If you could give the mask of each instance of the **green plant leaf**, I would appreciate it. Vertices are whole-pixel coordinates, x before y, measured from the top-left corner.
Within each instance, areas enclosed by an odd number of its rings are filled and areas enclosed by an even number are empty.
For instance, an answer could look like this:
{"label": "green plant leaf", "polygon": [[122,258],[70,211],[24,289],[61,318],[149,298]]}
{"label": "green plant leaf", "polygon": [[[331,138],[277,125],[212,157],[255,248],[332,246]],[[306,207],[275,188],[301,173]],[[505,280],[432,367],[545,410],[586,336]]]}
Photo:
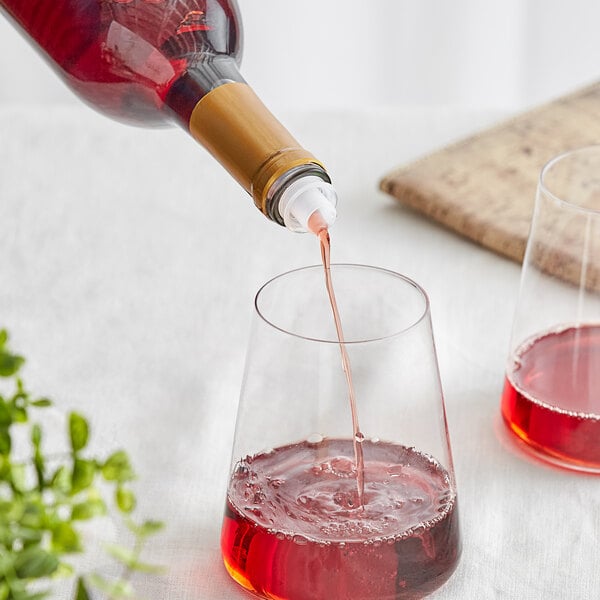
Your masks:
{"label": "green plant leaf", "polygon": [[129,581],[121,580],[112,581],[95,573],[90,576],[90,580],[93,586],[103,592],[112,600],[119,600],[133,597],[133,589],[132,585]]}
{"label": "green plant leaf", "polygon": [[12,484],[15,490],[19,492],[23,493],[27,491],[27,487],[26,466],[20,463],[13,463],[11,466],[11,471],[10,475]]}
{"label": "green plant leaf", "polygon": [[22,579],[47,577],[57,570],[59,563],[58,557],[37,546],[27,548],[18,554],[15,560],[14,565],[15,571],[18,577]]}
{"label": "green plant leaf", "polygon": [[[14,561],[16,557],[14,553],[10,553],[5,551],[0,554],[0,573],[3,577],[0,577],[0,582],[5,582],[5,574],[14,572]],[[0,600],[1,600],[2,596],[0,594]]]}
{"label": "green plant leaf", "polygon": [[11,593],[8,599],[13,600],[17,599],[21,600],[28,597],[28,592],[27,592],[25,583],[20,579],[13,577],[8,580]]}
{"label": "green plant leaf", "polygon": [[136,553],[132,549],[116,544],[106,544],[106,552],[115,559],[122,564],[129,567],[136,562],[137,558]]}
{"label": "green plant leaf", "polygon": [[52,406],[52,402],[50,399],[43,397],[45,398],[40,398],[36,400],[31,402],[31,405],[40,408]]}
{"label": "green plant leaf", "polygon": [[147,563],[139,561],[135,561],[135,562],[131,564],[129,568],[139,573],[152,574],[163,574],[166,572],[166,568],[164,566]]}
{"label": "green plant leaf", "polygon": [[36,449],[40,447],[41,442],[42,438],[42,430],[39,424],[35,423],[33,426],[31,432],[31,440],[33,445]]}
{"label": "green plant leaf", "polygon": [[18,423],[26,423],[28,420],[28,414],[26,408],[17,404],[17,403],[13,402],[11,408],[11,415],[13,422]]}
{"label": "green plant leaf", "polygon": [[71,479],[71,493],[75,494],[90,487],[93,483],[96,471],[96,465],[94,461],[81,459],[75,459]]}
{"label": "green plant leaf", "polygon": [[115,500],[117,505],[121,512],[128,514],[132,512],[136,505],[136,498],[134,494],[131,490],[119,486],[115,493]]}
{"label": "green plant leaf", "polygon": [[135,551],[116,544],[106,545],[106,552],[120,563],[129,569],[140,572],[147,573],[156,574],[164,572],[164,567],[139,561],[137,553]]}
{"label": "green plant leaf", "polygon": [[7,330],[3,328],[3,329],[0,330],[0,348],[3,348],[9,338]]}
{"label": "green plant leaf", "polygon": [[0,520],[2,523],[10,525],[11,523],[18,522],[21,520],[25,512],[25,505],[20,497],[14,497],[10,500],[0,501]]}
{"label": "green plant leaf", "polygon": [[52,477],[50,481],[50,486],[56,491],[63,494],[68,494],[71,490],[72,473],[70,471],[65,465],[62,465],[57,468]]}
{"label": "green plant leaf", "polygon": [[140,524],[137,524],[131,520],[127,520],[126,525],[134,535],[144,538],[153,535],[157,533],[164,528],[164,523],[160,521],[154,520],[147,520]]}
{"label": "green plant leaf", "polygon": [[42,531],[33,528],[17,526],[12,531],[14,538],[22,541],[24,546],[30,545],[34,543],[39,543],[42,539]]}
{"label": "green plant leaf", "polygon": [[135,478],[135,474],[129,460],[128,456],[125,451],[121,450],[112,454],[106,461],[102,467],[102,474],[105,480],[110,481],[115,481],[122,483],[133,480]]}
{"label": "green plant leaf", "polygon": [[6,456],[10,454],[12,446],[12,442],[10,433],[8,427],[4,426],[0,428],[0,454]]}
{"label": "green plant leaf", "polygon": [[8,406],[4,398],[0,398],[0,426],[5,427],[9,426],[12,422],[12,416]]}
{"label": "green plant leaf", "polygon": [[24,527],[34,529],[42,529],[45,516],[45,511],[41,499],[36,500],[31,500],[22,504],[22,510],[19,519],[20,524]]}
{"label": "green plant leaf", "polygon": [[87,445],[89,434],[89,426],[87,420],[78,413],[73,412],[69,414],[69,432],[71,445],[73,452],[77,453]]}
{"label": "green plant leaf", "polygon": [[49,591],[44,591],[32,594],[27,591],[20,593],[15,593],[13,589],[13,596],[8,598],[11,600],[40,600],[44,599],[48,597]]}
{"label": "green plant leaf", "polygon": [[61,522],[52,529],[52,549],[57,552],[71,553],[72,552],[80,552],[82,548],[79,536],[70,523],[66,522]]}
{"label": "green plant leaf", "polygon": [[10,377],[16,374],[19,370],[25,361],[23,357],[16,355],[10,353],[5,350],[0,350],[0,377]]}
{"label": "green plant leaf", "polygon": [[57,570],[53,575],[53,578],[72,578],[75,574],[75,569],[72,565],[65,562],[60,562],[59,566]]}
{"label": "green plant leaf", "polygon": [[82,577],[78,577],[76,584],[76,588],[75,593],[74,600],[92,600],[90,595],[85,585],[85,583]]}
{"label": "green plant leaf", "polygon": [[44,489],[45,485],[45,464],[43,456],[41,453],[39,448],[36,448],[34,455],[34,466],[36,474],[37,480],[37,486],[40,491]]}
{"label": "green plant leaf", "polygon": [[10,464],[11,464],[9,456],[0,454],[0,482],[7,480],[10,472]]}
{"label": "green plant leaf", "polygon": [[73,506],[71,516],[72,520],[87,520],[98,516],[102,516],[106,514],[107,510],[105,502],[102,499],[98,498],[96,499],[92,499],[77,504]]}

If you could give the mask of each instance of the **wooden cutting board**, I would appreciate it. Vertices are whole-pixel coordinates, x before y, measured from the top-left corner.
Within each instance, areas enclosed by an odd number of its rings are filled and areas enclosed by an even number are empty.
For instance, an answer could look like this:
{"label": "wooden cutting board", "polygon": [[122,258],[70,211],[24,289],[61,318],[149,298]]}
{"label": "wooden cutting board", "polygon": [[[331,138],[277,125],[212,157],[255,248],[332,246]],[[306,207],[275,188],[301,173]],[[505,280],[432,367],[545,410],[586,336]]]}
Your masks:
{"label": "wooden cutting board", "polygon": [[381,182],[381,189],[407,205],[449,228],[500,254],[520,262],[524,254],[535,196],[538,177],[543,166],[549,159],[569,149],[600,142],[600,82],[529,111],[397,169],[384,177]]}

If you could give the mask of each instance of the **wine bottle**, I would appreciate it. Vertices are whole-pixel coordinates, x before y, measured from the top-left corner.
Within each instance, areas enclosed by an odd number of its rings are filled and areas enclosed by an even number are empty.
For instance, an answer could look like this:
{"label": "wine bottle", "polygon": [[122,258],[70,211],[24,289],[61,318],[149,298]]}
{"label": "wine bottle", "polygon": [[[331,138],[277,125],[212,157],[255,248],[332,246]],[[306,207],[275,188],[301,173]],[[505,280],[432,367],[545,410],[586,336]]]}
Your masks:
{"label": "wine bottle", "polygon": [[268,218],[293,230],[304,231],[311,213],[318,209],[329,225],[335,220],[336,194],[325,168],[312,154],[306,151],[264,105],[240,74],[242,26],[236,0],[0,0],[0,9],[37,48],[66,83],[80,98],[100,112],[127,123],[148,126],[178,124],[209,150],[253,198],[256,205]]}

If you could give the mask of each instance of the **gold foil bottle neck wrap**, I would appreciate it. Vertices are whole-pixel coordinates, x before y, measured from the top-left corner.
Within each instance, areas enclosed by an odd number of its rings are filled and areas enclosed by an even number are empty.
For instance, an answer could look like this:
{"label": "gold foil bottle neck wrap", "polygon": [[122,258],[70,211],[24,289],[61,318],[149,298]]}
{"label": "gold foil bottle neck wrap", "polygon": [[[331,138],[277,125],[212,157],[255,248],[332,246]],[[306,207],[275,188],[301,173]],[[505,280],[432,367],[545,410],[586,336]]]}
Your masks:
{"label": "gold foil bottle neck wrap", "polygon": [[265,106],[251,88],[245,83],[231,82],[216,87],[199,101],[192,113],[189,126],[191,135],[207,149],[252,196],[257,207],[267,216],[267,195],[270,188],[277,179],[294,167],[312,163],[322,166],[318,160],[303,148]]}

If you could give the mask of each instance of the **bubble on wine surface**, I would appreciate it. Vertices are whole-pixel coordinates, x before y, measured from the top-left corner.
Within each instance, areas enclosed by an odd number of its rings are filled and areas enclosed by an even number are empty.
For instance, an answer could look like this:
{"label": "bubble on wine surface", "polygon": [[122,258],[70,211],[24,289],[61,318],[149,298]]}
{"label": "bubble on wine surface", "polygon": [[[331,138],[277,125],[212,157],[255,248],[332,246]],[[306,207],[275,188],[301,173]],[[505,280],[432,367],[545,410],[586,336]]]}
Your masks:
{"label": "bubble on wine surface", "polygon": [[334,503],[343,508],[350,509],[356,508],[359,504],[357,494],[355,489],[347,491],[339,491],[334,493],[333,498]]}
{"label": "bubble on wine surface", "polygon": [[294,535],[292,539],[293,542],[300,545],[305,545],[308,543],[308,539],[304,536],[300,535]]}
{"label": "bubble on wine surface", "polygon": [[322,471],[340,478],[346,478],[353,477],[357,471],[353,460],[347,457],[335,457],[321,464]]}

